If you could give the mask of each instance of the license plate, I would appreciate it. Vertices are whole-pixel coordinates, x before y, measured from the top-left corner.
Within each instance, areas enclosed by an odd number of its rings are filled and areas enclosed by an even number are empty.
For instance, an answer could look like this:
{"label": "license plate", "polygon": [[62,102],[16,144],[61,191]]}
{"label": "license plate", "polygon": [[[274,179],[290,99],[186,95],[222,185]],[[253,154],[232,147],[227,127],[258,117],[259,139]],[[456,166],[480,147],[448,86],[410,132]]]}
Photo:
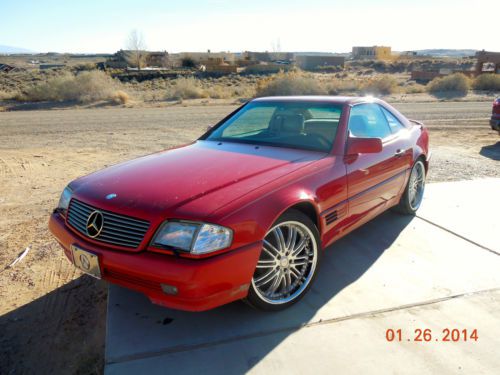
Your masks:
{"label": "license plate", "polygon": [[74,261],[74,265],[81,270],[89,275],[99,279],[101,278],[101,275],[98,256],[94,254],[84,250],[74,245],[71,245],[71,249],[73,256]]}

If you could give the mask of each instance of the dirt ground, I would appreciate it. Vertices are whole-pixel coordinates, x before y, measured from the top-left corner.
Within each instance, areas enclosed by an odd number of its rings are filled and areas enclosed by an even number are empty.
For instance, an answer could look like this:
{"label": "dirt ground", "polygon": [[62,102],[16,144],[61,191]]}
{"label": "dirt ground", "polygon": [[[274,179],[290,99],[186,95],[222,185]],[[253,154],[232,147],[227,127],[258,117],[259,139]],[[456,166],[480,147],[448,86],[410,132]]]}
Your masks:
{"label": "dirt ground", "polygon": [[[47,219],[65,185],[74,178],[115,163],[191,141],[204,132],[207,126],[214,123],[236,107],[228,105],[214,106],[173,106],[166,108],[141,108],[78,109],[6,112],[0,113],[0,301],[0,374],[38,373],[70,373],[85,374],[102,372],[103,362],[106,308],[106,284],[82,275],[63,257],[62,252],[47,230]],[[489,102],[393,103],[408,117],[424,121],[430,128],[433,154],[432,165],[428,178],[429,182],[500,176],[500,136],[489,129],[488,120],[491,106]],[[8,267],[28,246],[29,251],[26,257],[13,267]]]}

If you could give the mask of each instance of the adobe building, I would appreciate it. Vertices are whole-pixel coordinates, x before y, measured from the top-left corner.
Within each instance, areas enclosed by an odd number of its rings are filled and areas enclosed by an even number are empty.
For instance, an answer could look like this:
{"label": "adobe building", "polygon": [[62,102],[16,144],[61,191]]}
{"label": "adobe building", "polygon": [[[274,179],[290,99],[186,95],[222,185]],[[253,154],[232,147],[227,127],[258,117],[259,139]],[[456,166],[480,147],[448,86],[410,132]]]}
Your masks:
{"label": "adobe building", "polygon": [[388,60],[392,59],[392,54],[391,47],[381,46],[373,46],[369,47],[352,47],[352,55],[353,59],[360,59],[381,60]]}
{"label": "adobe building", "polygon": [[345,56],[323,55],[295,55],[295,61],[296,65],[302,69],[306,70],[310,70],[321,69],[322,67],[326,67],[335,66],[344,67],[345,61]]}

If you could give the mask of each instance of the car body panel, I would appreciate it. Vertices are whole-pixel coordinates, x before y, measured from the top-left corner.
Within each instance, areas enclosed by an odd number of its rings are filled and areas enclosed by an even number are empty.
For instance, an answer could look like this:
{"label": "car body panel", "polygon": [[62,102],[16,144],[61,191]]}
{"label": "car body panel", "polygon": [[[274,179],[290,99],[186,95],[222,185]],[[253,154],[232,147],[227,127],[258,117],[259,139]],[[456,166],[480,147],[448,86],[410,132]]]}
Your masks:
{"label": "car body panel", "polygon": [[[73,181],[70,186],[73,190],[73,198],[104,210],[149,221],[150,226],[140,245],[132,249],[103,243],[84,236],[69,225],[61,213],[56,211],[50,218],[49,227],[71,261],[70,245],[75,244],[99,256],[103,278],[146,294],[155,303],[186,310],[204,310],[245,297],[260,253],[262,240],[273,223],[289,208],[303,210],[318,227],[322,249],[399,202],[412,167],[417,158],[423,158],[428,169],[428,132],[421,123],[409,120],[383,101],[369,98],[325,97],[274,97],[254,100],[314,101],[341,104],[343,108],[334,142],[330,152],[324,152],[206,140],[206,136],[224,121],[216,125],[197,141],[184,146],[146,156],[110,167]],[[207,222],[224,226],[233,230],[233,239],[230,247],[208,254],[197,255],[151,246],[151,240],[163,221],[172,219]],[[353,105],[370,102],[382,106],[396,116],[404,126],[398,133],[383,140],[382,152],[371,154],[347,155],[348,123],[350,109]],[[180,293],[176,296],[166,294],[157,286],[162,283],[176,286]]]}
{"label": "car body panel", "polygon": [[490,121],[491,128],[494,130],[498,131],[500,135],[500,98],[497,98],[493,103],[492,109],[492,113]]}

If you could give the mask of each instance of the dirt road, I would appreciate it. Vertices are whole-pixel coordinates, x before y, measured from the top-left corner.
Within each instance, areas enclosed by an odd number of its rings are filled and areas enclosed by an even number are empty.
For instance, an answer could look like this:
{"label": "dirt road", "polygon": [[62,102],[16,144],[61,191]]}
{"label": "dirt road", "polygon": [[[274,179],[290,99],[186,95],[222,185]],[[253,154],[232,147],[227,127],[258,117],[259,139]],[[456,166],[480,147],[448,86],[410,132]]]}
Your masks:
{"label": "dirt road", "polygon": [[[106,289],[105,284],[80,275],[64,258],[58,246],[47,232],[47,219],[65,185],[74,178],[114,163],[191,141],[204,132],[207,126],[214,123],[232,110],[235,106],[175,106],[167,108],[128,109],[124,108],[9,112],[0,113],[0,300],[0,373],[16,374],[24,371],[43,373],[84,373],[99,372],[102,367]],[[489,176],[500,176],[500,137],[489,129],[488,122],[491,106],[490,102],[452,102],[448,103],[402,103],[394,105],[409,117],[426,122],[430,129],[433,152],[432,167],[429,176],[430,181],[456,180]],[[13,268],[6,268],[26,247],[30,248],[28,255]]]}

